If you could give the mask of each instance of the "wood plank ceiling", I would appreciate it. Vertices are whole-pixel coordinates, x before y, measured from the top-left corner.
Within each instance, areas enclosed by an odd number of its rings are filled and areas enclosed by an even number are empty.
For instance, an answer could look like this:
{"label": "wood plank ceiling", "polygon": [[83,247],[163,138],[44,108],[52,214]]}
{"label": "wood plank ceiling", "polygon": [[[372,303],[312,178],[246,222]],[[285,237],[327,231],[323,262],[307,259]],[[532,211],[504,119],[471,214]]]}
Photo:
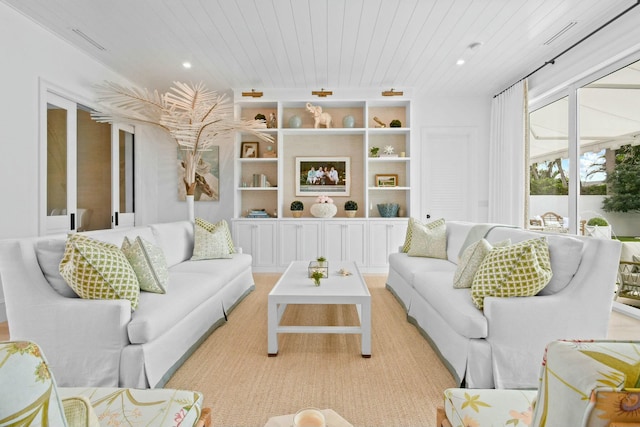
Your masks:
{"label": "wood plank ceiling", "polygon": [[[334,90],[338,88],[374,88],[404,90],[437,95],[494,95],[521,78],[633,4],[633,0],[278,0],[121,0],[99,1],[75,0],[1,0],[136,83],[149,88],[164,90],[174,81],[202,81],[215,90],[242,89],[305,88]],[[574,25],[549,43],[544,43],[569,26]],[[183,69],[184,61],[192,62],[192,69]],[[482,43],[476,50],[468,47],[473,43]],[[455,64],[461,57],[467,62],[461,66]]]}

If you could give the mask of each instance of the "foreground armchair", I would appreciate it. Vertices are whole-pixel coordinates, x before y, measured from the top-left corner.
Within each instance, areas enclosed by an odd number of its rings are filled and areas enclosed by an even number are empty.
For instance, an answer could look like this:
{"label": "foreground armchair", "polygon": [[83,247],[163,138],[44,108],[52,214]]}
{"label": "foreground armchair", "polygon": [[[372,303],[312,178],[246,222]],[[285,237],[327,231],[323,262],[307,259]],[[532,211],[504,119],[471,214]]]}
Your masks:
{"label": "foreground armchair", "polygon": [[0,342],[0,345],[0,421],[1,426],[54,426],[69,427],[84,426],[91,427],[121,425],[200,427],[210,426],[211,422],[210,409],[201,407],[204,398],[201,393],[193,391],[165,389],[143,390],[127,388],[73,388],[57,387],[53,375],[41,350],[35,343],[26,341]]}
{"label": "foreground armchair", "polygon": [[627,342],[619,341],[554,341],[547,346],[542,368],[540,385],[537,390],[469,389],[452,388],[444,391],[444,407],[438,408],[437,427],[480,426],[502,425],[546,427],[563,426],[579,427],[636,426],[640,423],[640,348],[640,341]]}

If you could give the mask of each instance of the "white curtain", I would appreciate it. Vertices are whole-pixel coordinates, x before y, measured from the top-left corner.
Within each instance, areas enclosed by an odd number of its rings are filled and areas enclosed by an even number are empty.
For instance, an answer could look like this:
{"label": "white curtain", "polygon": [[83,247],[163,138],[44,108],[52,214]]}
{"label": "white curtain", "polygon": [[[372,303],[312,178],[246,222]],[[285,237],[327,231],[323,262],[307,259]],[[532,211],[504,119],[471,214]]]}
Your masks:
{"label": "white curtain", "polygon": [[527,117],[527,80],[522,80],[492,99],[489,156],[489,191],[488,218],[489,222],[513,225],[523,227],[525,223],[525,203],[528,192],[526,186],[528,181],[527,142],[528,133],[526,129]]}

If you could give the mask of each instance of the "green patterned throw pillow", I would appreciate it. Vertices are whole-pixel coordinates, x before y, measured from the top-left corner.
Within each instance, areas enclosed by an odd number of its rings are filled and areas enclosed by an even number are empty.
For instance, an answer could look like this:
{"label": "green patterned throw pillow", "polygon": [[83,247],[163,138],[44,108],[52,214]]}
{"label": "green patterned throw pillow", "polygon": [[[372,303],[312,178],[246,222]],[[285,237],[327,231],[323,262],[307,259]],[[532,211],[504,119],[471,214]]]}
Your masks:
{"label": "green patterned throw pillow", "polygon": [[231,258],[232,255],[229,249],[227,235],[226,231],[224,227],[217,227],[211,232],[201,226],[196,221],[194,233],[194,248],[191,260],[199,260],[225,258]]}
{"label": "green patterned throw pillow", "polygon": [[511,240],[509,239],[499,242],[497,242],[494,246],[485,239],[482,239],[468,246],[464,251],[458,263],[456,271],[454,275],[453,288],[470,288],[474,277],[483,260],[489,253],[493,247],[503,247],[511,244]]}
{"label": "green patterned throw pillow", "polygon": [[130,301],[132,310],[137,308],[140,289],[138,280],[134,271],[123,252],[116,245],[96,240],[80,234],[70,234],[67,239],[64,256],[60,264],[60,272],[62,276],[69,285],[81,298],[90,299],[126,299]]}
{"label": "green patterned throw pillow", "polygon": [[213,232],[219,228],[222,228],[224,231],[226,241],[229,249],[229,253],[235,253],[235,249],[234,245],[229,228],[228,223],[223,219],[214,224],[201,218],[196,218],[195,223],[209,232]]}
{"label": "green patterned throw pillow", "polygon": [[125,236],[121,249],[134,270],[140,285],[140,289],[144,291],[156,293],[166,293],[168,278],[168,268],[165,256],[162,250],[158,247],[138,236],[132,242]]}
{"label": "green patterned throw pillow", "polygon": [[409,247],[407,253],[410,256],[428,257],[432,258],[447,259],[446,244],[447,246],[446,225],[444,219],[440,219],[427,224],[423,224],[415,220],[410,222],[411,234],[409,237]]}
{"label": "green patterned throw pillow", "polygon": [[472,282],[471,293],[473,303],[481,310],[484,305],[484,298],[488,296],[501,297],[534,296],[547,285],[552,276],[547,239],[544,237],[525,241],[505,247],[494,247],[484,259],[474,277]]}

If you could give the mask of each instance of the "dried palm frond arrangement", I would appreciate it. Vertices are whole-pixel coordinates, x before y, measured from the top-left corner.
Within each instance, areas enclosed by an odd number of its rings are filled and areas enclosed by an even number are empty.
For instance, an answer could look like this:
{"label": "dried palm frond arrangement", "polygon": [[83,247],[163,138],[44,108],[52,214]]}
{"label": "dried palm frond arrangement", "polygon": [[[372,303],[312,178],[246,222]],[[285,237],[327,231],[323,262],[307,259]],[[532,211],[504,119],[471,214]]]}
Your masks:
{"label": "dried palm frond arrangement", "polygon": [[185,183],[187,195],[193,195],[196,187],[196,169],[201,159],[202,153],[209,150],[221,138],[236,132],[244,132],[249,133],[266,142],[273,142],[273,137],[260,130],[266,128],[265,122],[255,120],[236,120],[233,116],[233,106],[225,94],[220,95],[214,91],[207,89],[203,83],[193,84],[175,82],[168,92],[161,94],[156,90],[152,92],[146,89],[128,88],[112,82],[107,82],[97,86],[99,109],[91,114],[94,120],[107,123],[120,122],[152,125],[163,129],[174,139],[183,152],[183,160],[185,167]]}

